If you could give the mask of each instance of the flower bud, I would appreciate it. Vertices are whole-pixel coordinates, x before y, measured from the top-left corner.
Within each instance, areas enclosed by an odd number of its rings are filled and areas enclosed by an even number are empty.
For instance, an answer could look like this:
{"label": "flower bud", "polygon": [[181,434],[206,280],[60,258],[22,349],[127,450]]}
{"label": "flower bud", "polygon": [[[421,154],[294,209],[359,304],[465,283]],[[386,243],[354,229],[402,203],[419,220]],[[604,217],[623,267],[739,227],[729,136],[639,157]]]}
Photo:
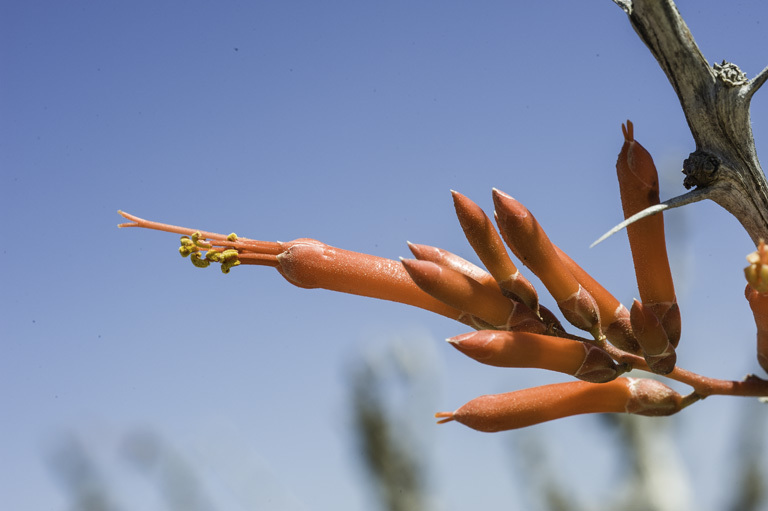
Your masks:
{"label": "flower bud", "polygon": [[[628,225],[627,230],[641,299],[644,304],[675,302],[675,292],[667,255],[664,229],[663,214],[659,213]],[[659,203],[659,193],[658,174],[651,155],[633,137],[633,124],[628,120],[626,127],[622,124],[622,130],[625,140],[616,165],[622,205],[625,219],[648,207]]]}
{"label": "flower bud", "polygon": [[456,191],[452,191],[457,216],[468,241],[482,262],[508,296],[524,303],[535,312],[538,307],[538,297],[534,287],[519,271],[508,255],[504,243],[488,217],[477,204]]}
{"label": "flower bud", "polygon": [[488,330],[482,330],[447,339],[453,346],[466,355],[484,364],[500,367],[539,368],[568,374],[583,380],[598,383],[609,381],[617,377],[619,373],[618,367],[610,356],[599,348],[580,341],[526,332],[507,332]]}
{"label": "flower bud", "polygon": [[466,260],[455,254],[440,248],[427,245],[417,244],[408,242],[408,247],[416,258],[420,260],[429,261],[448,268],[463,274],[492,289],[500,289],[492,275],[476,265]]}
{"label": "flower bud", "polygon": [[538,276],[555,299],[567,320],[577,327],[589,331],[595,335],[600,335],[600,318],[597,304],[588,291],[582,287],[560,258],[551,242],[539,224],[527,208],[510,196],[494,188],[494,201],[496,208],[497,220],[502,236],[510,248],[521,261]]}
{"label": "flower bud", "polygon": [[569,382],[542,386],[503,394],[481,396],[472,400],[453,412],[441,412],[434,415],[443,423],[454,420],[478,431],[495,432],[520,428],[578,414],[595,413],[619,413],[624,412],[642,415],[659,416],[673,414],[681,408],[681,395],[656,380],[628,378],[618,378],[606,383]]}

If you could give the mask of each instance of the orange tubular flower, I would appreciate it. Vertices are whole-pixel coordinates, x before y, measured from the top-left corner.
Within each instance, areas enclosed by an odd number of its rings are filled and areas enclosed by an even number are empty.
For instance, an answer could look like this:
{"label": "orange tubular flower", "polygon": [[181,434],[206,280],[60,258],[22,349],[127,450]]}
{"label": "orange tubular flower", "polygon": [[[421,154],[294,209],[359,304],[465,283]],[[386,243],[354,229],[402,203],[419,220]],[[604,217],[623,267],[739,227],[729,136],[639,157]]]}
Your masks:
{"label": "orange tubular flower", "polygon": [[557,254],[554,246],[532,214],[520,203],[510,196],[494,188],[493,195],[497,220],[502,237],[513,252],[544,284],[555,299],[567,320],[577,327],[591,332],[596,337],[600,336],[600,319],[598,307],[594,299],[586,289],[582,287]]}
{"label": "orange tubular flower", "polygon": [[747,256],[750,266],[744,269],[748,282],[744,292],[753,313],[757,329],[757,359],[762,368],[768,372],[768,247],[761,239],[757,251]]}
{"label": "orange tubular flower", "polygon": [[[120,224],[120,227],[141,227],[187,235],[182,238],[181,254],[190,257],[196,266],[207,266],[212,262],[220,262],[226,274],[232,266],[249,264],[275,267],[290,283],[303,288],[319,288],[399,302],[425,309],[450,318],[470,323],[462,312],[434,298],[420,289],[411,279],[399,261],[374,256],[340,249],[325,244],[316,240],[303,238],[288,242],[269,242],[240,238],[233,234],[228,236],[144,220],[123,212],[119,213],[131,222]],[[200,256],[205,251],[205,257]]]}
{"label": "orange tubular flower", "polygon": [[526,332],[504,332],[488,330],[483,330],[466,334],[447,339],[453,346],[464,354],[484,364],[500,367],[513,367],[538,368],[555,371],[571,375],[588,382],[601,383],[615,379],[620,373],[619,368],[606,352],[592,345],[579,341]]}
{"label": "orange tubular flower", "polygon": [[503,241],[488,217],[477,204],[456,191],[452,191],[455,209],[458,218],[467,239],[479,258],[501,287],[511,297],[521,301],[534,311],[538,310],[538,296],[534,287],[519,271],[508,255]]}
{"label": "orange tubular flower", "polygon": [[610,382],[604,383],[571,382],[547,385],[503,394],[481,396],[467,403],[455,411],[437,413],[435,417],[441,419],[438,423],[456,421],[481,432],[495,432],[521,428],[574,415],[592,413],[628,413],[650,416],[671,415],[682,408],[682,397],[667,386],[654,380],[629,378],[618,378]]}
{"label": "orange tubular flower", "polygon": [[[626,226],[634,264],[639,292],[643,304],[652,309],[663,325],[673,346],[678,346],[681,325],[666,248],[663,215],[659,213]],[[651,156],[645,148],[633,139],[633,124],[628,120],[626,126],[622,124],[622,130],[625,140],[616,165],[624,217],[628,218],[641,210],[659,203],[659,188],[657,171]]]}

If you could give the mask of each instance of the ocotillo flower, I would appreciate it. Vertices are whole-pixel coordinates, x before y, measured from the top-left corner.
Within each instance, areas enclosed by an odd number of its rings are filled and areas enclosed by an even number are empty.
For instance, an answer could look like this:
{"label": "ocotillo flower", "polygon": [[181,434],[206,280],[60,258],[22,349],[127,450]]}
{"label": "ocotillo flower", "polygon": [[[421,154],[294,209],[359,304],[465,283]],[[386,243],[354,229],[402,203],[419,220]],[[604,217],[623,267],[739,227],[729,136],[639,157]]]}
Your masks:
{"label": "ocotillo flower", "polygon": [[482,262],[498,283],[501,288],[515,298],[521,301],[534,311],[538,311],[538,296],[533,286],[519,271],[508,255],[503,241],[488,217],[477,204],[456,191],[451,191],[457,216],[468,241]]}
{"label": "ocotillo flower", "polygon": [[589,331],[596,337],[601,336],[599,311],[594,299],[586,289],[582,287],[560,259],[553,245],[539,224],[527,208],[510,196],[494,188],[493,195],[499,229],[504,240],[516,256],[542,281],[556,301],[565,318],[576,327]]}
{"label": "ocotillo flower", "polygon": [[[675,302],[675,292],[667,256],[664,229],[663,214],[659,213],[636,222],[627,227],[641,299],[645,304],[670,303]],[[623,210],[626,218],[648,207],[659,203],[658,174],[652,158],[648,151],[633,138],[633,124],[628,120],[626,125],[621,125],[625,141],[616,164]]]}
{"label": "ocotillo flower", "polygon": [[[290,283],[303,288],[319,288],[399,302],[425,309],[474,326],[473,322],[462,312],[434,298],[420,289],[412,280],[400,262],[393,260],[336,248],[312,239],[303,238],[288,242],[266,242],[208,232],[195,231],[191,229],[148,221],[120,211],[120,215],[131,221],[119,227],[143,227],[186,235],[180,251],[184,255],[197,254],[192,262],[198,266],[225,260],[230,267],[237,262],[244,265],[274,266]],[[200,256],[201,250],[206,252],[205,259]],[[509,302],[499,291],[499,297]]]}
{"label": "ocotillo flower", "polygon": [[748,283],[745,290],[745,295],[750,305],[755,321],[757,329],[757,359],[762,368],[768,372],[768,247],[762,239],[757,250],[746,257],[751,265],[744,269]]}
{"label": "ocotillo flower", "polygon": [[[626,226],[629,239],[641,301],[656,314],[668,335],[673,346],[677,346],[679,340],[681,325],[666,248],[663,215],[659,213]],[[648,207],[659,203],[658,174],[652,158],[646,149],[634,140],[632,123],[628,120],[626,126],[622,124],[622,130],[625,140],[618,158],[616,166],[624,217],[627,218]]]}
{"label": "ocotillo flower", "polygon": [[441,412],[434,415],[443,423],[454,420],[479,431],[494,432],[521,428],[548,421],[580,414],[595,413],[628,413],[652,416],[672,415],[682,407],[682,397],[664,384],[650,379],[619,378],[607,383],[570,382],[541,386],[503,394],[482,396],[472,400],[453,412]]}
{"label": "ocotillo flower", "polygon": [[465,334],[447,339],[455,348],[470,357],[484,364],[501,367],[538,368],[565,373],[588,382],[601,383],[615,379],[622,372],[610,356],[601,349],[584,342],[568,339],[526,332],[507,332],[486,330]]}

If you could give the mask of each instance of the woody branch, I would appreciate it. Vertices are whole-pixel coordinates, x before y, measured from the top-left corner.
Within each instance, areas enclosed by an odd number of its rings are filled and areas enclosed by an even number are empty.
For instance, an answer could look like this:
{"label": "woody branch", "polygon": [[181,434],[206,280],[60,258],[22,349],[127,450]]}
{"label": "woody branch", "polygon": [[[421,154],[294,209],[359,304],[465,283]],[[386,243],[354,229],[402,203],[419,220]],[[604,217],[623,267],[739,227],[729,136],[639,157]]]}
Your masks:
{"label": "woody branch", "polygon": [[707,198],[713,200],[737,218],[755,243],[762,239],[768,239],[768,184],[757,157],[750,122],[750,104],[752,96],[768,78],[768,66],[750,81],[735,64],[724,62],[710,66],[696,44],[692,35],[672,0],[614,0],[628,15],[631,24],[661,66],[677,94],[697,148],[683,163],[686,188],[697,187],[694,191],[684,195],[688,200],[672,199],[668,207],[675,207]]}

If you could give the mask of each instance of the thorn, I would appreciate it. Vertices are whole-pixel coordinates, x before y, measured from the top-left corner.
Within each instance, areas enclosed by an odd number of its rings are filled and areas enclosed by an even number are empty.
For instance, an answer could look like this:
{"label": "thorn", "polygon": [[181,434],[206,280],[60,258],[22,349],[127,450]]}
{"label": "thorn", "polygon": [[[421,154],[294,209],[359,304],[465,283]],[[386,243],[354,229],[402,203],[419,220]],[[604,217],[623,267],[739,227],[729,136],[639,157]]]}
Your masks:
{"label": "thorn", "polygon": [[672,209],[700,201],[709,198],[714,192],[712,188],[699,188],[668,200],[656,205],[651,206],[633,215],[611,229],[590,245],[591,249],[608,238],[632,224],[642,219],[656,214],[668,209]]}

